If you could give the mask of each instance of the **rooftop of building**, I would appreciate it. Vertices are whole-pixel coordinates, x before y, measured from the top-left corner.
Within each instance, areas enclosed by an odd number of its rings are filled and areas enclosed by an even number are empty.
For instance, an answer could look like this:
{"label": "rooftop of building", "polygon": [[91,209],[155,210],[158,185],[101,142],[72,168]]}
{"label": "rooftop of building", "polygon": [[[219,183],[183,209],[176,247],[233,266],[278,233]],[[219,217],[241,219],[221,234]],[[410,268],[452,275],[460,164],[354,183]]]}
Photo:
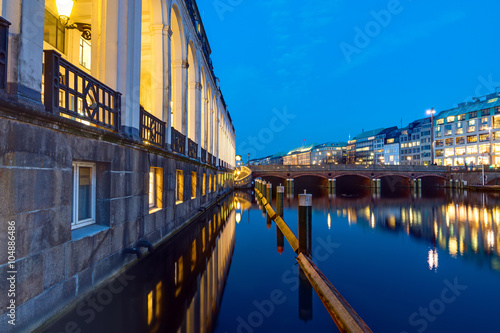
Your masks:
{"label": "rooftop of building", "polygon": [[314,147],[318,144],[314,143],[313,144],[307,145],[306,145],[292,149],[291,151],[286,154],[289,155],[290,155],[303,153],[311,151],[313,147]]}
{"label": "rooftop of building", "polygon": [[478,111],[495,107],[500,107],[500,101],[499,94],[493,94],[485,97],[487,98],[482,101],[478,100],[475,102],[468,102],[459,104],[457,107],[447,110],[441,111],[438,115],[434,117],[434,120],[442,119],[447,117],[460,115],[469,113],[470,112]]}
{"label": "rooftop of building", "polygon": [[315,149],[329,147],[345,147],[347,146],[347,142],[327,142],[329,143],[325,143],[314,146],[312,149]]}

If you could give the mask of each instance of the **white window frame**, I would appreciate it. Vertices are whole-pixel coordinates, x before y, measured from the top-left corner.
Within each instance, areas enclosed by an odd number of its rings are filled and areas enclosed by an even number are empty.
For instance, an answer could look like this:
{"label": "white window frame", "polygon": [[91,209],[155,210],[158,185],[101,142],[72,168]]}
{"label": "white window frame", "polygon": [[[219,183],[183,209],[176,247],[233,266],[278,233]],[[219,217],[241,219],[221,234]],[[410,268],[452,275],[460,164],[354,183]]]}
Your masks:
{"label": "white window frame", "polygon": [[[72,230],[87,226],[96,223],[95,213],[96,209],[96,165],[92,163],[82,162],[73,162],[72,166],[73,166],[73,206],[71,225]],[[92,180],[91,189],[91,218],[82,221],[78,221],[78,192],[79,170],[82,167],[86,167],[91,168],[91,182]]]}

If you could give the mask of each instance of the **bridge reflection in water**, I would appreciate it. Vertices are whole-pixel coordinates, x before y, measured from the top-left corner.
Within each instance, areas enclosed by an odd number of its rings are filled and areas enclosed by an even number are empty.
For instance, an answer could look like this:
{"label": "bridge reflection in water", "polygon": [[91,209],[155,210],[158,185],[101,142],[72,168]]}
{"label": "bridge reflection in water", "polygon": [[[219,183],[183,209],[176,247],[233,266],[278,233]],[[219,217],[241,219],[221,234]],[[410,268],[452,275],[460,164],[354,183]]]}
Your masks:
{"label": "bridge reflection in water", "polygon": [[144,257],[134,266],[115,280],[104,286],[79,303],[67,314],[42,332],[50,332],[96,332],[212,332],[214,328],[233,255],[235,244],[235,214],[232,196],[219,206],[209,210],[202,219],[194,222],[150,255]]}

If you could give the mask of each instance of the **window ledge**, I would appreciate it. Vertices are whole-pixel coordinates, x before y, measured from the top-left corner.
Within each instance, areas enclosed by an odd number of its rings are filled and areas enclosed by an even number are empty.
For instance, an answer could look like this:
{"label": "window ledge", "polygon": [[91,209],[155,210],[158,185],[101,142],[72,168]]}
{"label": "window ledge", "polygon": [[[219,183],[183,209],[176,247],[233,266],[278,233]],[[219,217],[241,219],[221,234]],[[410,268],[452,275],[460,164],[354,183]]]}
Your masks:
{"label": "window ledge", "polygon": [[150,209],[149,210],[149,214],[153,214],[157,212],[162,210],[162,208],[152,208]]}
{"label": "window ledge", "polygon": [[71,231],[71,240],[73,241],[81,239],[90,236],[94,235],[107,229],[110,227],[102,225],[93,224],[91,225],[75,229]]}

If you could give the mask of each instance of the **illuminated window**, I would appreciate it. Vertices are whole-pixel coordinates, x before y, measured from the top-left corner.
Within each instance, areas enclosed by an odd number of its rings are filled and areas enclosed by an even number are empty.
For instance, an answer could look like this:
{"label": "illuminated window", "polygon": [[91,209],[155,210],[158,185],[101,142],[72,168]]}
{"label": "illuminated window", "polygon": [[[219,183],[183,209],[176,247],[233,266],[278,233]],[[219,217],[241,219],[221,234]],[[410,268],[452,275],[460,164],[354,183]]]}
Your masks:
{"label": "illuminated window", "polygon": [[455,120],[455,116],[451,116],[447,117],[447,123],[453,123]]}
{"label": "illuminated window", "polygon": [[453,139],[451,138],[447,139],[445,139],[445,146],[453,146]]}
{"label": "illuminated window", "polygon": [[445,157],[454,156],[454,149],[452,148],[449,148],[445,149]]}
{"label": "illuminated window", "polygon": [[444,152],[441,148],[441,150],[437,150],[435,151],[436,155],[436,157],[440,157],[444,156]]}
{"label": "illuminated window", "polygon": [[458,122],[456,125],[455,135],[459,135],[464,133],[463,127],[463,123],[462,122]]}
{"label": "illuminated window", "polygon": [[485,153],[489,153],[490,149],[490,145],[488,144],[484,145],[480,145],[479,148],[479,152],[480,154]]}
{"label": "illuminated window", "polygon": [[456,137],[455,140],[455,144],[457,145],[461,145],[465,144],[465,137]]}
{"label": "illuminated window", "polygon": [[493,128],[496,129],[500,128],[500,116],[497,116],[493,117]]}
{"label": "illuminated window", "polygon": [[473,132],[476,130],[475,124],[476,126],[476,121],[474,118],[473,120],[469,120],[468,122],[468,126],[467,131],[468,133]]}
{"label": "illuminated window", "polygon": [[461,121],[465,119],[465,114],[462,114],[457,116],[457,121]]}
{"label": "illuminated window", "polygon": [[493,145],[493,152],[498,153],[496,152],[500,152],[500,144],[498,143],[494,144]]}
{"label": "illuminated window", "polygon": [[72,219],[71,228],[74,229],[86,226],[95,223],[96,187],[96,173],[95,164],[75,162],[73,165],[73,189],[72,212]]}
{"label": "illuminated window", "polygon": [[196,198],[197,184],[197,173],[195,172],[191,172],[191,197],[192,199]]}
{"label": "illuminated window", "polygon": [[477,142],[477,135],[469,135],[471,136],[467,136],[467,143],[473,143]]}
{"label": "illuminated window", "polygon": [[445,135],[446,136],[452,135],[452,125],[445,125],[445,131],[444,129]]}
{"label": "illuminated window", "polygon": [[82,37],[80,37],[80,47],[79,64],[85,68],[89,70],[91,69],[91,48],[90,41],[88,41]]}
{"label": "illuminated window", "polygon": [[182,203],[183,202],[184,192],[184,178],[183,171],[181,170],[177,170],[176,173],[176,204]]}
{"label": "illuminated window", "polygon": [[444,119],[445,118],[436,120],[436,124],[439,125],[445,124],[444,123]]}
{"label": "illuminated window", "polygon": [[204,172],[202,179],[202,196],[205,196],[206,194],[206,175]]}
{"label": "illuminated window", "polygon": [[480,126],[479,130],[487,130],[489,126],[488,125],[488,118],[484,117],[485,118],[481,118]]}
{"label": "illuminated window", "polygon": [[151,167],[149,174],[149,206],[150,210],[158,209],[162,208],[163,178],[163,169],[161,168]]}
{"label": "illuminated window", "polygon": [[467,146],[467,155],[473,155],[478,153],[478,146],[476,145],[472,145],[474,146]]}
{"label": "illuminated window", "polygon": [[443,140],[436,140],[435,143],[436,147],[442,147],[444,142]]}
{"label": "illuminated window", "polygon": [[460,155],[465,155],[465,148],[463,147],[457,147],[459,148],[455,148],[455,155],[462,156]]}
{"label": "illuminated window", "polygon": [[44,41],[46,42],[58,50],[63,53],[65,52],[65,38],[66,38],[65,34],[66,30],[60,21],[56,16],[52,15],[49,11],[45,10],[44,35]]}
{"label": "illuminated window", "polygon": [[489,133],[485,134],[480,134],[479,137],[479,141],[482,142],[489,141]]}
{"label": "illuminated window", "polygon": [[476,158],[477,157],[466,157],[465,161],[467,164],[468,165],[473,165],[477,163]]}

